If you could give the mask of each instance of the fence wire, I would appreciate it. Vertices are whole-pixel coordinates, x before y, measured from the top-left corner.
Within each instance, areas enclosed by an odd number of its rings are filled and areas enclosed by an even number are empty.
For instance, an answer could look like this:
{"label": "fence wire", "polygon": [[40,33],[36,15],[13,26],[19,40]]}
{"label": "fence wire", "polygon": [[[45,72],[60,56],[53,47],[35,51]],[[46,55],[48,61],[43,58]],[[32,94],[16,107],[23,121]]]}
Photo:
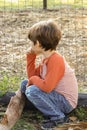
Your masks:
{"label": "fence wire", "polygon": [[[25,53],[30,44],[29,45],[29,41],[27,37],[29,27],[35,23],[42,20],[55,19],[55,20],[59,25],[61,29],[62,33],[62,38],[59,46],[57,49],[61,54],[65,56],[69,63],[75,70],[78,81],[79,89],[81,91],[87,92],[87,1],[85,0],[58,0],[60,1],[54,0],[48,0],[47,3],[47,10],[43,10],[43,1],[39,0],[0,0],[0,90],[2,89],[1,87],[6,85],[6,88],[11,90],[12,89],[13,91],[13,86],[17,88],[19,83],[22,79],[26,77],[26,64]],[[38,62],[40,61],[41,57],[39,57],[37,61]]]}

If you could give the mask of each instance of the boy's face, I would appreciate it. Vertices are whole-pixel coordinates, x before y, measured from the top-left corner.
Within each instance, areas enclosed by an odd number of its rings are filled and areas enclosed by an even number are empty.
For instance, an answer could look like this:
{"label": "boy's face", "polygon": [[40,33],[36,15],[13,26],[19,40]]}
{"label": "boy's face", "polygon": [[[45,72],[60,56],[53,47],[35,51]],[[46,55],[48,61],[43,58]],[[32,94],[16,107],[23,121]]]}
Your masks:
{"label": "boy's face", "polygon": [[37,55],[41,54],[44,50],[40,45],[39,41],[37,41],[37,42],[34,46],[34,42],[32,45],[32,49],[36,55]]}

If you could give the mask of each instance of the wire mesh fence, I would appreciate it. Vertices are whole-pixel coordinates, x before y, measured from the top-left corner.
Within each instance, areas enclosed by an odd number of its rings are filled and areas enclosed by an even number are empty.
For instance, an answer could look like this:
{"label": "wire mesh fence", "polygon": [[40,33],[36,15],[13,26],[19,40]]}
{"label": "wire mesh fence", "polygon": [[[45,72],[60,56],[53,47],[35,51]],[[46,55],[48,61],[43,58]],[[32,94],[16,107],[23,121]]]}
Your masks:
{"label": "wire mesh fence", "polygon": [[56,9],[60,6],[65,5],[69,5],[73,7],[83,7],[81,6],[87,7],[87,1],[85,0],[0,0],[0,9],[5,9],[5,10],[9,9],[10,10],[17,9],[21,10],[19,9],[35,9],[33,8],[38,9],[47,8],[51,9],[49,8],[53,9]]}
{"label": "wire mesh fence", "polygon": [[[61,29],[62,33],[62,38],[59,46],[57,49],[61,54],[65,56],[71,66],[75,69],[76,75],[78,80],[79,88],[82,91],[87,92],[87,1],[85,0],[48,0],[47,3],[47,10],[43,10],[43,1],[41,0],[0,0],[0,89],[2,89],[2,86],[6,86],[7,89],[13,89],[13,87],[18,87],[18,84],[21,80],[22,79],[26,77],[26,62],[25,53],[30,44],[28,39],[27,36],[29,27],[35,23],[42,20],[54,19],[59,25]],[[39,62],[41,58],[40,56],[37,60],[37,62]]]}

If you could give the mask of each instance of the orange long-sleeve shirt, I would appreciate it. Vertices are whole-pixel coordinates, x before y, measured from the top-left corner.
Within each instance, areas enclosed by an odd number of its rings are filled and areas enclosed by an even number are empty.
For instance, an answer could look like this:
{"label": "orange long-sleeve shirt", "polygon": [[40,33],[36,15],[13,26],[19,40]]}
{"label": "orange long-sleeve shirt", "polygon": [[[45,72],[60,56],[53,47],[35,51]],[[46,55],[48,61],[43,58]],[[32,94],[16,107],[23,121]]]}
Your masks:
{"label": "orange long-sleeve shirt", "polygon": [[[41,66],[40,64],[38,68],[35,68],[35,63],[36,55],[32,54],[28,54],[27,57],[27,71],[29,82],[29,84],[33,84],[37,86],[43,91],[47,92],[51,92],[56,86],[62,77],[63,77],[65,68],[64,63],[62,56],[55,53],[54,53],[48,58],[43,60],[43,62]],[[43,75],[42,77],[43,73],[45,73],[44,78]],[[46,68],[45,66],[46,64]]]}
{"label": "orange long-sleeve shirt", "polygon": [[42,64],[40,64],[36,69],[35,67],[35,63],[36,55],[34,54],[27,54],[27,73],[29,81],[29,85],[33,84],[40,88],[42,91],[47,92],[47,93],[52,91],[53,90],[54,90],[61,94],[69,101],[73,108],[75,108],[77,106],[78,96],[78,86],[74,71],[68,64],[64,58],[59,54],[57,54],[56,52],[54,53],[49,57],[43,60]]}

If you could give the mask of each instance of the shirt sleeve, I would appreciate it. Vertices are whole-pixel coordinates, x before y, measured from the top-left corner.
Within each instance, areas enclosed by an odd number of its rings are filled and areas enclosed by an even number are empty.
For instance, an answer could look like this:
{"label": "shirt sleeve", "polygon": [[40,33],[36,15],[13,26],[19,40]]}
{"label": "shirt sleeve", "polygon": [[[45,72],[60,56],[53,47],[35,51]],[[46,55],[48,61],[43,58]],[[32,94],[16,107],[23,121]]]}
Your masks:
{"label": "shirt sleeve", "polygon": [[34,54],[28,54],[26,55],[27,65],[26,66],[28,79],[31,79],[29,78],[35,75],[39,76],[40,74],[40,67],[39,65],[36,69],[35,64],[36,55]]}
{"label": "shirt sleeve", "polygon": [[31,83],[29,84],[33,84],[40,88],[42,91],[47,92],[51,92],[56,86],[63,76],[64,74],[65,68],[63,59],[60,55],[59,57],[57,56],[52,56],[52,58],[50,58],[47,64],[47,72],[45,78],[46,79],[42,79],[38,76],[33,76],[31,77],[29,82]]}

